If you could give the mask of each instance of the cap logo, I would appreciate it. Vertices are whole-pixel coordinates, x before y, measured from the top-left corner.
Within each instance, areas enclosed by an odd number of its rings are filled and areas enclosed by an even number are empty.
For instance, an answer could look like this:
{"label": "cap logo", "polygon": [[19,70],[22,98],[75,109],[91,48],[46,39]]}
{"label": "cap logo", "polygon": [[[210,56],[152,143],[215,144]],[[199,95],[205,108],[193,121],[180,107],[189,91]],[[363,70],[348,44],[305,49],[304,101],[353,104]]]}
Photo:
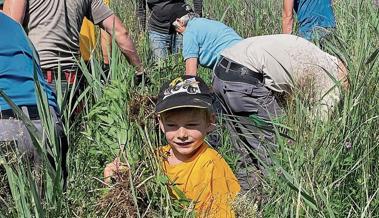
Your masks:
{"label": "cap logo", "polygon": [[180,76],[179,78],[178,78],[174,80],[170,83],[168,88],[164,91],[164,95],[163,99],[164,99],[172,95],[180,93],[194,94],[201,93],[199,86],[199,82],[194,78],[191,78],[183,80]]}

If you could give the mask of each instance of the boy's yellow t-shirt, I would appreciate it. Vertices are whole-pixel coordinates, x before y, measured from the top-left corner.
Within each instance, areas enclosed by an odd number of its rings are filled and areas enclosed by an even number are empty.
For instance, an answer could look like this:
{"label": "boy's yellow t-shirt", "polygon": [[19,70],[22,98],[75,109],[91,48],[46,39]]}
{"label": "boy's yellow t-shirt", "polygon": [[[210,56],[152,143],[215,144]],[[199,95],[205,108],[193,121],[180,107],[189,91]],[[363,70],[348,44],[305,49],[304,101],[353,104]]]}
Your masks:
{"label": "boy's yellow t-shirt", "polygon": [[[80,32],[80,38],[79,43],[81,56],[83,57],[84,61],[89,61],[91,54],[92,50],[95,48],[96,40],[95,27],[93,23],[85,17],[83,21],[82,26]],[[110,0],[103,0],[104,3],[109,6]]]}
{"label": "boy's yellow t-shirt", "polygon": [[[161,148],[163,159],[163,168],[166,174],[175,185],[184,193],[186,197],[196,202],[195,207],[197,217],[215,217],[219,218],[226,217],[236,217],[231,207],[231,202],[233,201],[240,190],[240,186],[237,179],[228,165],[222,157],[215,150],[211,148],[205,143],[203,143],[196,153],[189,161],[175,165],[170,165],[164,156],[168,153],[171,147],[167,145]],[[173,194],[177,197],[179,196],[173,189]]]}

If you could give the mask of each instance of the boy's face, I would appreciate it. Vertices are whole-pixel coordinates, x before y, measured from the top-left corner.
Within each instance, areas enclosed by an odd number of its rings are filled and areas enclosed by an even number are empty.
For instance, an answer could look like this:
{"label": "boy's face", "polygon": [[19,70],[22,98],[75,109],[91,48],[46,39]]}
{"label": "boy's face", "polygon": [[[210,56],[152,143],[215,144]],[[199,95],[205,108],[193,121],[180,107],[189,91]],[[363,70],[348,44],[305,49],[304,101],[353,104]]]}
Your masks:
{"label": "boy's face", "polygon": [[209,117],[206,111],[201,109],[187,108],[182,109],[178,109],[166,112],[160,116],[159,122],[162,130],[165,134],[166,138],[172,149],[175,156],[178,160],[183,161],[187,160],[192,157],[192,156],[202,144],[204,139],[208,132],[212,131],[214,124],[215,117],[213,115]]}

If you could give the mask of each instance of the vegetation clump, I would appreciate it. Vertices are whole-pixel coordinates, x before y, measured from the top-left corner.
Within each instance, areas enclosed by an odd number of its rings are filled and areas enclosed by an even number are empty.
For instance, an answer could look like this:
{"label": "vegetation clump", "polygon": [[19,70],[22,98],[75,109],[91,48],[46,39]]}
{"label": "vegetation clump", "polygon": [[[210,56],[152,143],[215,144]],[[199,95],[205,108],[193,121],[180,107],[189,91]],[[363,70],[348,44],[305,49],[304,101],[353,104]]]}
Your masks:
{"label": "vegetation clump", "polygon": [[[155,97],[162,82],[184,74],[184,63],[170,59],[149,72],[150,79],[155,82],[153,86],[134,86],[133,81],[134,69],[127,64],[117,49],[112,49],[109,81],[106,85],[96,76],[102,73],[99,62],[94,54],[92,72],[86,71],[85,75],[89,83],[86,91],[82,93],[81,100],[88,106],[75,119],[75,123],[70,123],[70,116],[78,102],[63,101],[58,92],[58,103],[61,107],[70,148],[68,158],[69,177],[66,191],[59,190],[60,179],[47,168],[49,161],[45,156],[41,163],[48,169],[42,176],[44,200],[37,193],[35,178],[22,161],[7,163],[0,152],[0,217],[194,217],[190,202],[185,199],[174,199],[170,196],[167,178],[160,172],[159,165],[154,153],[157,147],[167,143],[157,129],[153,114]],[[332,38],[324,45],[324,49],[346,61],[349,72],[350,90],[344,93],[343,101],[335,109],[328,120],[310,119],[311,104],[303,99],[312,99],[312,93],[295,93],[286,107],[286,113],[280,123],[292,138],[290,142],[285,137],[279,137],[271,166],[264,177],[260,189],[262,199],[247,199],[242,197],[234,204],[239,217],[377,217],[379,213],[379,169],[378,165],[379,147],[378,119],[379,103],[379,53],[378,8],[373,7],[371,0],[334,1],[337,28]],[[254,1],[226,0],[205,0],[204,16],[220,20],[232,27],[244,37],[281,32],[281,6],[277,0]],[[145,32],[137,32],[137,22],[130,1],[113,0],[111,6],[128,27],[144,62],[149,63],[149,46]],[[114,185],[104,189],[102,171],[106,163],[110,162],[117,156],[123,156],[130,170],[118,176]],[[236,162],[232,152],[233,142],[229,140],[222,140],[222,147],[218,148],[232,169],[236,170]],[[59,147],[53,139],[48,139],[51,147],[41,146],[43,153],[51,152],[54,156],[52,168],[59,168]],[[211,81],[211,71],[201,68],[199,73],[207,82]],[[222,139],[231,137],[228,133],[220,130]],[[7,178],[3,175],[2,167],[7,167]],[[223,130],[223,123],[219,123],[219,128]],[[4,195],[11,190],[11,195]],[[9,188],[3,184],[10,184]]]}

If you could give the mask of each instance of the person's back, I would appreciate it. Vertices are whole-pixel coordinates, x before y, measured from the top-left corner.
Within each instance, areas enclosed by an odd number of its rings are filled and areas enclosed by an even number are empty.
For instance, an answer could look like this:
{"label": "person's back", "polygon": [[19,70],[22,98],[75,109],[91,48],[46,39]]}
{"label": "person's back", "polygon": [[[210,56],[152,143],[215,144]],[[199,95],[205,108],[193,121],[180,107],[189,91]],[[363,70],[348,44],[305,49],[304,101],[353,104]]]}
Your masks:
{"label": "person's back", "polygon": [[[0,31],[0,89],[13,100],[16,105],[21,106],[36,106],[37,103],[35,91],[35,85],[34,76],[36,74],[43,89],[47,94],[49,105],[57,109],[57,105],[52,91],[44,79],[38,63],[37,56],[33,49],[33,45],[29,42],[20,24],[19,24],[0,12],[0,22],[1,26]],[[8,110],[10,107],[3,98],[0,97],[0,111]]]}
{"label": "person's back", "polygon": [[29,37],[38,51],[43,69],[56,69],[59,65],[64,69],[72,69],[79,57],[79,33],[82,23],[84,17],[87,17],[95,23],[93,24],[98,24],[106,18],[113,14],[111,10],[108,7],[104,6],[102,0],[52,0],[48,1],[42,0],[28,0],[28,9],[26,13],[26,28]]}
{"label": "person's back", "polygon": [[191,58],[198,58],[201,66],[209,68],[213,68],[220,56],[220,54],[224,49],[229,47],[239,42],[242,38],[231,28],[222,23],[217,21],[204,18],[191,18],[188,22],[185,30],[183,34],[183,56],[184,60]]}
{"label": "person's back", "polygon": [[[327,74],[325,70],[333,77],[337,77],[338,62],[337,58],[323,51],[309,41],[297,36],[285,34],[279,34],[275,35],[266,35],[247,38],[229,49],[225,49],[221,56],[232,59],[241,64],[256,72],[264,74],[265,80],[265,85],[273,90],[280,92],[284,91],[288,91],[298,83],[300,79],[305,78],[307,74],[311,77],[318,75],[315,79],[324,78]],[[317,86],[324,86],[329,89],[334,85],[333,80],[326,76],[330,79],[321,84],[317,82]]]}
{"label": "person's back", "polygon": [[[46,94],[50,111],[46,116],[51,116],[56,134],[57,139],[61,142],[61,157],[63,174],[65,182],[67,177],[66,160],[67,144],[63,133],[62,124],[59,118],[58,111],[58,106],[52,90],[43,77],[41,69],[38,62],[38,57],[31,42],[28,39],[21,25],[0,12],[0,91],[10,98],[22,111],[40,133],[42,132],[44,128],[38,110],[36,92],[37,94],[35,77],[41,85],[42,95]],[[11,146],[14,151],[14,144],[19,149],[26,154],[25,157],[30,157],[33,162],[32,167],[37,169],[41,161],[31,136],[24,122],[19,119],[19,117],[14,110],[2,96],[0,96],[0,145]]]}
{"label": "person's back", "polygon": [[299,35],[309,40],[318,36],[313,34],[318,34],[317,30],[322,29],[335,28],[336,26],[334,14],[332,6],[332,0],[295,0],[294,5],[294,10],[296,13],[299,26]]}
{"label": "person's back", "polygon": [[348,88],[347,75],[347,71],[344,65],[338,58],[323,51],[314,44],[303,38],[297,36],[286,34],[280,34],[276,35],[270,35],[247,38],[229,49],[224,50],[222,56],[232,60],[263,76],[263,84],[272,91],[283,92],[290,94],[295,90],[301,90],[312,98],[308,99],[313,106],[312,113],[315,115],[319,113],[322,118],[326,118],[339,101],[341,97],[341,91],[338,87],[340,82],[343,89]]}

